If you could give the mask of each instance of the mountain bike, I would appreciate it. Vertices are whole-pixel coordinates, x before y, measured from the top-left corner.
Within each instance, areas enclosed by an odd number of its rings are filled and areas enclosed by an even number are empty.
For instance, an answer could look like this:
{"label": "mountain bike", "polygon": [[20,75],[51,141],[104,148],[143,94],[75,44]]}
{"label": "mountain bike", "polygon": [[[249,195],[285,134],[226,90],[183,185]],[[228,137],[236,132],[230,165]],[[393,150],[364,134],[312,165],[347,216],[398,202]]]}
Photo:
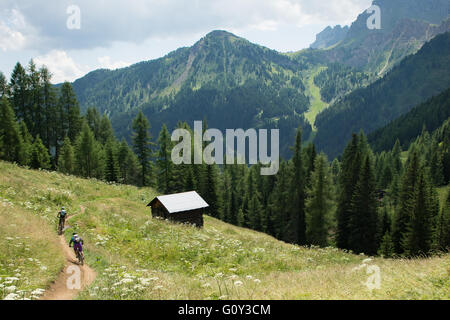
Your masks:
{"label": "mountain bike", "polygon": [[77,249],[75,251],[77,259],[78,259],[78,263],[83,266],[84,264],[84,257],[82,253]]}
{"label": "mountain bike", "polygon": [[58,235],[62,235],[64,228],[65,223],[65,219],[61,218],[59,220],[58,231]]}

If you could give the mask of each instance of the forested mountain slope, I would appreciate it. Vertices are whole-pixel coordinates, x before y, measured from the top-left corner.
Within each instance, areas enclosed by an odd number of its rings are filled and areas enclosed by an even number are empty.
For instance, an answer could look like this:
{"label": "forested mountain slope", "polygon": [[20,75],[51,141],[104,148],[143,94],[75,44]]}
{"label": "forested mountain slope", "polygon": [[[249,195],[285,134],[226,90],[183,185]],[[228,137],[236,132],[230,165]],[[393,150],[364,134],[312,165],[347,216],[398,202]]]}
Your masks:
{"label": "forested mountain slope", "polygon": [[375,152],[387,151],[393,147],[398,138],[402,146],[407,147],[421,132],[425,128],[428,132],[432,132],[441,126],[443,122],[450,117],[450,87],[442,93],[415,107],[408,113],[396,119],[383,128],[377,130],[367,137],[370,143]]}
{"label": "forested mountain slope", "polygon": [[412,109],[416,105],[445,90],[450,86],[450,33],[446,33],[436,37],[428,43],[416,54],[405,59],[386,76],[367,87],[354,91],[317,116],[316,124],[318,131],[315,141],[319,149],[325,151],[332,157],[339,155],[347,141],[351,138],[351,133],[363,130],[367,133],[372,132]]}

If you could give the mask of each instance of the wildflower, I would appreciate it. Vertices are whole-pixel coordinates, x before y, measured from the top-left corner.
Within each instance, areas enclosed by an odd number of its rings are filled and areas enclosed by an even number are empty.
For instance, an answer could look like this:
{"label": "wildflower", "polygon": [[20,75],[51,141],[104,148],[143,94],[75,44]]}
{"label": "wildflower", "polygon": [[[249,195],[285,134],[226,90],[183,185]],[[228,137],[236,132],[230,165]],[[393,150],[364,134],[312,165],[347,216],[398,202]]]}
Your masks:
{"label": "wildflower", "polygon": [[249,275],[248,275],[245,277],[249,280],[252,280],[253,278],[253,276]]}
{"label": "wildflower", "polygon": [[238,287],[243,285],[243,282],[239,280],[237,281],[236,282],[235,280],[234,285]]}
{"label": "wildflower", "polygon": [[127,278],[123,279],[120,281],[120,282],[124,284],[128,283],[132,283],[133,281],[133,279]]}
{"label": "wildflower", "polygon": [[254,279],[253,281],[258,284],[261,283],[261,280],[257,279]]}
{"label": "wildflower", "polygon": [[19,278],[15,277],[9,277],[5,278],[5,280],[13,282],[14,281],[19,281]]}
{"label": "wildflower", "polygon": [[13,285],[13,286],[6,287],[5,290],[8,292],[14,292],[17,288],[17,287]]}
{"label": "wildflower", "polygon": [[207,288],[207,287],[211,287],[211,284],[210,283],[206,283],[202,285],[202,287]]}
{"label": "wildflower", "polygon": [[18,300],[16,299],[20,296],[19,295],[12,293],[8,294],[3,300]]}

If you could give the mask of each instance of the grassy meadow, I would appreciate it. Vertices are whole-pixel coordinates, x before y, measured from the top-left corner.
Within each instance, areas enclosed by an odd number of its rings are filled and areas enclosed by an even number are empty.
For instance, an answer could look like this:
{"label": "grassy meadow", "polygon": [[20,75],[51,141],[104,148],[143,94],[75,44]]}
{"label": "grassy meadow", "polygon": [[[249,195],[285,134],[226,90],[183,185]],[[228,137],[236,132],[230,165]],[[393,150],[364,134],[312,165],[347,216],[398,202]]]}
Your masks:
{"label": "grassy meadow", "polygon": [[[450,255],[416,260],[391,260],[357,255],[333,248],[308,248],[286,244],[264,234],[233,226],[205,216],[205,227],[200,229],[151,218],[150,209],[145,206],[157,194],[151,189],[109,184],[94,180],[86,180],[51,172],[26,170],[12,164],[0,161],[0,299],[12,293],[32,299],[39,297],[37,289],[45,289],[63,267],[64,263],[56,232],[56,214],[61,205],[66,206],[69,215],[75,216],[70,220],[71,229],[66,230],[67,240],[75,230],[84,238],[87,262],[98,274],[94,283],[79,294],[78,299],[450,299]],[[370,277],[371,266],[379,268],[379,288],[371,290],[366,284]],[[81,205],[86,210],[81,214]]]}

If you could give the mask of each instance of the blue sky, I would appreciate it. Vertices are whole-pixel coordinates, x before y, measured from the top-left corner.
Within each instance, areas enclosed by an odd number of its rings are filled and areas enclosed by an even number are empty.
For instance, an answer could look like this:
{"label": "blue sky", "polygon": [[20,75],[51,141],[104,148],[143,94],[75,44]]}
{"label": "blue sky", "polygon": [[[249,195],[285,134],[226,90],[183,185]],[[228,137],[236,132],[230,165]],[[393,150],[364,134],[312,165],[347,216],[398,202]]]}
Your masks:
{"label": "blue sky", "polygon": [[[315,39],[315,35],[329,25],[348,25],[364,10],[370,7],[372,0],[192,0],[188,1],[174,0],[2,0],[0,4],[0,69],[8,78],[17,60],[25,65],[32,57],[38,65],[46,65],[53,74],[53,82],[72,81],[95,69],[102,68],[116,69],[138,62],[158,58],[182,46],[190,46],[212,30],[226,30],[254,42],[282,52],[295,51],[308,47]],[[67,9],[74,5],[80,10],[80,29],[68,29],[67,22],[75,12]]]}

